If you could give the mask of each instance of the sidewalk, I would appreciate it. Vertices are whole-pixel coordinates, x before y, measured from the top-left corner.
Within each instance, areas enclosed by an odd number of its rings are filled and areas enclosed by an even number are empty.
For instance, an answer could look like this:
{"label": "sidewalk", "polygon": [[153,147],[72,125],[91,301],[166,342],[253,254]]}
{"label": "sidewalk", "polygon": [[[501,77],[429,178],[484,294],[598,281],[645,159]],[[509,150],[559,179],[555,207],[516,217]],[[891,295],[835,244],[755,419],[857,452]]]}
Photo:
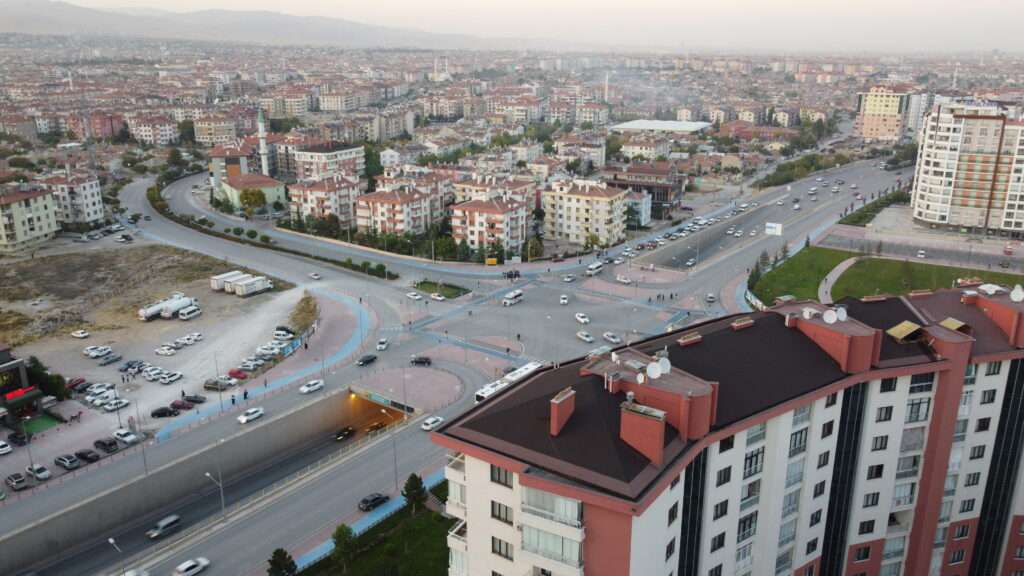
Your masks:
{"label": "sidewalk", "polygon": [[818,299],[821,304],[832,304],[832,299],[831,290],[835,283],[841,275],[858,261],[861,257],[851,257],[841,262],[832,269],[821,281],[818,288]]}

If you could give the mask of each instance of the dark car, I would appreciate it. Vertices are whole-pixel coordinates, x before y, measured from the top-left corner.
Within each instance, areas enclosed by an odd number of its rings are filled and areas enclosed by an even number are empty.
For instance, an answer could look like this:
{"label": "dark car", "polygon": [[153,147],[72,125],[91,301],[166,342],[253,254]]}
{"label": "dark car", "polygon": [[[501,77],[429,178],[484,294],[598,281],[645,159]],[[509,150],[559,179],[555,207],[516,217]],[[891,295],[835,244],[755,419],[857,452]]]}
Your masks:
{"label": "dark car", "polygon": [[431,366],[432,362],[431,358],[426,356],[413,356],[410,361],[410,364],[416,366]]}
{"label": "dark car", "polygon": [[146,221],[150,221],[152,220],[151,216],[147,215],[142,218]]}
{"label": "dark car", "polygon": [[351,426],[347,426],[339,430],[335,435],[335,441],[343,441],[351,437],[356,433],[355,429]]}
{"label": "dark car", "polygon": [[82,450],[76,451],[74,455],[81,461],[88,463],[93,463],[98,461],[101,457],[99,453],[94,450],[90,449],[84,449]]}
{"label": "dark car", "polygon": [[160,407],[155,409],[151,413],[151,417],[156,418],[165,418],[177,416],[181,413],[178,409],[168,407]]}
{"label": "dark car", "polygon": [[24,446],[31,441],[32,435],[21,432],[13,432],[7,436],[8,442],[11,444],[18,446]]}
{"label": "dark car", "polygon": [[357,364],[359,366],[366,366],[373,363],[377,360],[377,356],[373,354],[367,354],[358,359]]}
{"label": "dark car", "polygon": [[20,472],[16,472],[6,477],[5,482],[9,488],[15,491],[19,491],[28,488],[28,484],[26,476]]}
{"label": "dark car", "polygon": [[184,400],[193,404],[198,404],[205,403],[207,399],[206,397],[198,394],[194,394],[192,395],[188,395],[183,398]]}
{"label": "dark car", "polygon": [[382,422],[375,422],[367,427],[366,431],[369,433],[375,432],[380,430],[386,428],[386,423]]}
{"label": "dark car", "polygon": [[109,454],[119,451],[119,446],[117,442],[114,438],[108,437],[99,439],[94,442],[94,446],[98,449]]}
{"label": "dark car", "polygon": [[194,406],[192,403],[185,400],[176,400],[171,403],[170,408],[176,410],[191,410]]}
{"label": "dark car", "polygon": [[102,358],[98,363],[99,366],[105,366],[116,363],[122,359],[122,356],[118,354],[111,354]]}
{"label": "dark car", "polygon": [[389,500],[388,496],[378,493],[374,493],[364,498],[359,502],[358,507],[361,511],[370,511],[384,504]]}
{"label": "dark car", "polygon": [[74,392],[81,393],[85,393],[87,389],[91,384],[83,379],[78,383],[70,387]]}

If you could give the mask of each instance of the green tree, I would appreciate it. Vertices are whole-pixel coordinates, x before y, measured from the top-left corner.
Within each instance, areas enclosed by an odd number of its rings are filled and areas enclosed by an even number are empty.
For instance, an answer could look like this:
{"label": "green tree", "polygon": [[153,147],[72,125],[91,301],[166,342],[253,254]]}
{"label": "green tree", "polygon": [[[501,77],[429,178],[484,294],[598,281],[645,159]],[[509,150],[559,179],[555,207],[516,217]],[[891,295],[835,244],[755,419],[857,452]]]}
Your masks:
{"label": "green tree", "polygon": [[169,165],[178,167],[180,168],[186,166],[187,164],[178,148],[172,148],[168,155],[167,162]]}
{"label": "green tree", "polygon": [[191,120],[184,120],[178,124],[181,143],[194,144],[195,142],[195,133],[194,122]]}
{"label": "green tree", "polygon": [[254,210],[264,207],[267,203],[265,194],[262,190],[254,188],[246,188],[241,191],[239,198],[240,202],[248,217],[251,217]]}
{"label": "green tree", "polygon": [[277,548],[273,552],[271,557],[268,562],[269,566],[267,572],[268,576],[295,576],[298,572],[297,566],[291,555],[285,550],[281,548]]}
{"label": "green tree", "polygon": [[258,235],[258,231],[254,230],[251,229],[246,232],[246,236],[251,239],[256,239]]}
{"label": "green tree", "polygon": [[757,263],[762,270],[767,270],[771,263],[771,258],[766,250],[763,250],[759,256]]}
{"label": "green tree", "polygon": [[364,144],[364,150],[365,166],[364,171],[368,181],[368,191],[373,192],[376,188],[376,178],[383,174],[383,168],[380,162],[380,152],[376,145],[370,144]]}
{"label": "green tree", "polygon": [[587,130],[591,130],[595,127],[594,126],[593,122],[587,121],[580,124],[580,129],[585,131]]}
{"label": "green tree", "polygon": [[349,566],[353,562],[359,551],[357,537],[351,528],[345,524],[341,524],[334,531],[332,537],[334,548],[332,552],[332,558],[338,563],[342,564],[342,574],[347,574]]}
{"label": "green tree", "polygon": [[747,288],[750,290],[754,290],[757,284],[762,276],[762,269],[759,261],[754,264],[748,277],[747,284]]}
{"label": "green tree", "polygon": [[463,239],[464,240],[460,240],[457,246],[456,256],[459,261],[469,261],[472,256],[472,251],[467,242]]}
{"label": "green tree", "polygon": [[424,505],[427,499],[427,492],[421,477],[414,473],[409,475],[403,489],[402,494],[405,498],[408,504],[411,506],[412,514],[415,515],[418,507]]}

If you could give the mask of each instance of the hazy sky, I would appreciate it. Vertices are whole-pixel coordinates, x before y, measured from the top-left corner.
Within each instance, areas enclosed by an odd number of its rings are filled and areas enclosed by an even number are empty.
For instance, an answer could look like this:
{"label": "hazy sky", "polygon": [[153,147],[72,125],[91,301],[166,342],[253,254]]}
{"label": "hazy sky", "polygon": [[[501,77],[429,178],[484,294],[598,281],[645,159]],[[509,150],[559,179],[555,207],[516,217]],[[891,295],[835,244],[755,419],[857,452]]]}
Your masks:
{"label": "hazy sky", "polygon": [[367,23],[488,37],[557,38],[593,44],[732,49],[840,51],[857,50],[897,51],[1024,50],[1024,35],[1020,31],[1024,16],[1024,0],[526,0],[173,0],[70,0],[77,4],[99,8],[146,7],[184,11],[218,8],[237,10],[267,10],[305,16],[329,16]]}

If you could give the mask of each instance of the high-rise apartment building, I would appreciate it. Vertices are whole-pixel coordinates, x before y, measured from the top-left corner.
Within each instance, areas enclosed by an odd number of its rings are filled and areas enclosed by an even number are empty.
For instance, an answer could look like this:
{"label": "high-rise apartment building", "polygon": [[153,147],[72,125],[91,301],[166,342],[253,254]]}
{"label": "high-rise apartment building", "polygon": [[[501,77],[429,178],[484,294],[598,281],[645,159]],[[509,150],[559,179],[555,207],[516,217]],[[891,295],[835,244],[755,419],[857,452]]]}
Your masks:
{"label": "high-rise apartment building", "polygon": [[1004,231],[1017,238],[1024,232],[1024,121],[1019,108],[1007,107],[997,103],[964,100],[937,104],[925,118],[915,171],[912,202],[914,218],[924,223],[983,231]]}
{"label": "high-rise apartment building", "polygon": [[449,575],[654,576],[995,575],[1012,576],[1024,569],[1024,485],[1019,476],[1024,437],[1024,289],[983,285],[898,298],[847,299],[830,308],[813,302],[785,302],[763,312],[720,318],[536,371],[505,386],[489,386],[477,393],[478,404],[434,433],[432,440],[450,450],[445,472],[449,487],[446,511],[459,520],[448,535]]}
{"label": "high-rise apartment building", "polygon": [[867,92],[857,94],[857,117],[855,123],[855,133],[866,141],[895,143],[901,141],[905,135],[907,116],[912,90],[909,86],[891,86],[882,85],[873,87]]}

